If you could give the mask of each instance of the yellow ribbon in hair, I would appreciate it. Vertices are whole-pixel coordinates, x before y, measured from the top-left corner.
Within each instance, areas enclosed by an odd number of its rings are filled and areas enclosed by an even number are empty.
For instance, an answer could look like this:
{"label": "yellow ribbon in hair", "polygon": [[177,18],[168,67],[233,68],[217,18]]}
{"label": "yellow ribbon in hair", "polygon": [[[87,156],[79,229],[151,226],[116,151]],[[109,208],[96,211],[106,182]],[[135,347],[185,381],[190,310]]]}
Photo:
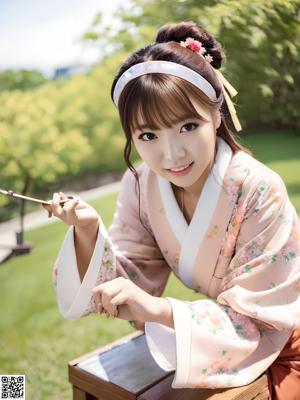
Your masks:
{"label": "yellow ribbon in hair", "polygon": [[216,74],[221,85],[223,94],[230,113],[235,129],[238,131],[242,130],[242,128],[237,116],[236,110],[234,105],[232,101],[227,92],[228,91],[231,97],[233,97],[238,93],[234,87],[228,82],[220,71],[215,69]]}

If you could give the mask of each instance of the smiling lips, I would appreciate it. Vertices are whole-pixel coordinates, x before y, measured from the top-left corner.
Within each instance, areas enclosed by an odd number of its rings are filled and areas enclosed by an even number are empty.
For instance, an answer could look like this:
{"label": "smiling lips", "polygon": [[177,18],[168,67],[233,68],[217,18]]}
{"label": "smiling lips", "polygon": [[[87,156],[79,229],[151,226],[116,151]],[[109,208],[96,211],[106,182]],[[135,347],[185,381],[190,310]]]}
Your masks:
{"label": "smiling lips", "polygon": [[173,174],[178,175],[184,175],[188,173],[191,170],[193,163],[192,161],[190,164],[187,164],[181,167],[169,169],[167,170]]}

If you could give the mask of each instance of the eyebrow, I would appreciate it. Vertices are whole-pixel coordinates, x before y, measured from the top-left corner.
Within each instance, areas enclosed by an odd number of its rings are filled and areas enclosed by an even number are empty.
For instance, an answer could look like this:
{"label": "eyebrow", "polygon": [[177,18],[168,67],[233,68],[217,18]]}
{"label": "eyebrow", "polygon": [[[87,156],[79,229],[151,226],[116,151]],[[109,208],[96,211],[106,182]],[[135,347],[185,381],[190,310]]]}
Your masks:
{"label": "eyebrow", "polygon": [[[200,115],[197,115],[197,117],[193,116],[189,115],[191,114],[186,114],[175,119],[171,120],[171,124],[176,124],[182,121],[190,120],[194,118],[202,120],[204,122],[209,122],[209,120]],[[134,132],[139,129],[140,130],[147,129],[152,130],[156,130],[156,128],[155,127],[151,127],[146,124],[139,124],[141,125],[136,125],[134,129]]]}

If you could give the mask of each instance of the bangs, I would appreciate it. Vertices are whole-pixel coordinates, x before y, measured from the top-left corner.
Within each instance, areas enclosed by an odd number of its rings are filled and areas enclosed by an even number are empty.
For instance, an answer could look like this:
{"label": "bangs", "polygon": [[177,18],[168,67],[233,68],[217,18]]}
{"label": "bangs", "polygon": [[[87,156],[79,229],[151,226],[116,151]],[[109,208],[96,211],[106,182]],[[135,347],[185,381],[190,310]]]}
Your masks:
{"label": "bangs", "polygon": [[177,77],[163,74],[151,74],[144,75],[132,81],[131,85],[123,91],[125,101],[123,111],[121,114],[121,120],[124,128],[129,128],[131,132],[147,128],[151,130],[159,130],[163,128],[170,128],[175,124],[181,121],[197,118],[207,122],[207,119],[200,115],[192,104],[191,99],[203,102],[203,100],[207,97],[191,84]]}

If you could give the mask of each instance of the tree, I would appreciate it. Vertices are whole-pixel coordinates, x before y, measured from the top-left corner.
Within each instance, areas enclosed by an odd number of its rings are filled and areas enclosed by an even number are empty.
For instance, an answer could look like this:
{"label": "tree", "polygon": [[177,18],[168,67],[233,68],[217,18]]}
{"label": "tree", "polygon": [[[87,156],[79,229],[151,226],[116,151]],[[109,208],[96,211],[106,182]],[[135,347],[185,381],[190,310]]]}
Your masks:
{"label": "tree", "polygon": [[[73,178],[91,173],[99,174],[110,171],[123,170],[125,166],[122,155],[125,141],[120,124],[117,110],[110,98],[110,88],[112,80],[112,71],[116,71],[125,55],[119,53],[117,57],[104,59],[100,66],[94,68],[86,75],[78,75],[62,81],[50,81],[33,91],[22,92],[18,91],[0,93],[1,108],[0,116],[0,187],[28,193],[38,196],[39,192],[47,190],[49,184],[55,184],[56,187]],[[0,220],[7,219],[8,210],[7,206],[0,209]],[[3,206],[7,199],[1,195],[0,201]],[[39,163],[38,168],[34,166],[35,161]]]}
{"label": "tree", "polygon": [[300,127],[299,89],[300,81],[300,0],[223,0],[219,1],[203,0],[183,0],[175,2],[171,0],[131,0],[131,6],[120,8],[118,15],[120,20],[119,29],[112,28],[102,23],[101,15],[96,18],[93,25],[84,38],[100,45],[107,50],[108,56],[119,50],[129,52],[154,41],[157,29],[165,23],[187,20],[194,20],[214,34],[225,50],[227,60],[224,69],[226,75],[239,92],[238,101],[239,116],[245,126],[264,125],[296,129]]}
{"label": "tree", "polygon": [[31,70],[27,70],[21,69],[23,70],[8,70],[0,72],[0,92],[7,91],[18,90],[22,90],[22,91],[34,89],[47,81],[45,77],[39,71]]}
{"label": "tree", "polygon": [[[17,91],[0,94],[0,101],[2,106],[0,110],[0,157],[1,185],[5,184],[9,188],[26,196],[36,181],[53,182],[56,178],[69,170],[78,171],[81,161],[90,155],[91,149],[87,140],[78,129],[72,128],[64,130],[59,130],[53,117],[58,105],[52,100],[56,98],[55,87],[50,85],[45,85],[42,90],[24,93]],[[20,209],[20,225],[21,243],[23,242],[25,202],[21,200]],[[0,201],[3,206],[7,199],[2,196]]]}

